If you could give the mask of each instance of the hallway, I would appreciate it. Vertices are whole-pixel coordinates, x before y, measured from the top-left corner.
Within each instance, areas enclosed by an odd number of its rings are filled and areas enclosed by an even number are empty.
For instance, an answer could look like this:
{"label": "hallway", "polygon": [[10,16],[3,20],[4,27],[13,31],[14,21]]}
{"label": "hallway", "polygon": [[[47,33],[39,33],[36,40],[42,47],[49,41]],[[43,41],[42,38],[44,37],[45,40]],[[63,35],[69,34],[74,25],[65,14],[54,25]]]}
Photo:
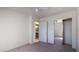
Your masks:
{"label": "hallway", "polygon": [[48,42],[48,44],[41,42],[39,42],[32,44],[22,46],[11,50],[8,52],[74,52],[74,51],[71,47],[71,46],[66,45],[62,45],[61,42],[61,40],[60,40],[56,38],[55,37],[56,41],[56,44],[52,45],[54,44],[49,44]]}

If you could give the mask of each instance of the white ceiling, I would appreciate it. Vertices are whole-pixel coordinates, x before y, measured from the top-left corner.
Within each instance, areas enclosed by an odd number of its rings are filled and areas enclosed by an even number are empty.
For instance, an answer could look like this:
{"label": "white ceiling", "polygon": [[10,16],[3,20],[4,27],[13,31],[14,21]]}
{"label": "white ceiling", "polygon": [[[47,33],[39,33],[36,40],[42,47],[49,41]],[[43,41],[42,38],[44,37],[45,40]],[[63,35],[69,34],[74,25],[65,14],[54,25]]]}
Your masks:
{"label": "white ceiling", "polygon": [[[62,12],[72,10],[76,8],[74,7],[7,7],[9,8],[17,11],[20,12],[24,13],[28,15],[31,15],[37,18],[40,18],[52,15]],[[35,8],[39,8],[38,12],[34,11],[37,9]]]}

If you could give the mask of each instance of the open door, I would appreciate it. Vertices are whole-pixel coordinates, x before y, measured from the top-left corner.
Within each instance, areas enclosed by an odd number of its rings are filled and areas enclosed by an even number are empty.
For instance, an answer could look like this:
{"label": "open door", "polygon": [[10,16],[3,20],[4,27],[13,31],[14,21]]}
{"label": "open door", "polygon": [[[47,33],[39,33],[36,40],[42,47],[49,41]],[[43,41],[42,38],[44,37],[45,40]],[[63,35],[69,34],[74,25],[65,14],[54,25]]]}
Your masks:
{"label": "open door", "polygon": [[67,19],[63,20],[63,43],[65,44],[72,45],[72,18]]}
{"label": "open door", "polygon": [[46,43],[47,41],[47,22],[45,21],[40,21],[39,26],[39,41],[44,42]]}
{"label": "open door", "polygon": [[53,20],[49,20],[48,23],[48,43],[54,44],[54,21]]}
{"label": "open door", "polygon": [[50,21],[40,21],[39,28],[39,40],[42,42],[54,44],[54,24],[53,20],[48,20]]}

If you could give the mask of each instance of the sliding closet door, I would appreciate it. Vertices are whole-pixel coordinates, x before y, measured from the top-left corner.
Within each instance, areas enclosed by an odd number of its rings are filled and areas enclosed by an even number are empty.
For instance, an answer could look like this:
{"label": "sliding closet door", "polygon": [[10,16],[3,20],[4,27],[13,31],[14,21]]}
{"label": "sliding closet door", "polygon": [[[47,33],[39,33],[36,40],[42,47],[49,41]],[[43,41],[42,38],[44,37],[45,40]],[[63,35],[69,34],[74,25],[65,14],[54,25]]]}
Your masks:
{"label": "sliding closet door", "polygon": [[39,28],[39,40],[42,42],[47,42],[47,22],[45,21],[40,21]]}
{"label": "sliding closet door", "polygon": [[48,43],[54,44],[54,24],[53,20],[49,20],[51,21],[48,21]]}

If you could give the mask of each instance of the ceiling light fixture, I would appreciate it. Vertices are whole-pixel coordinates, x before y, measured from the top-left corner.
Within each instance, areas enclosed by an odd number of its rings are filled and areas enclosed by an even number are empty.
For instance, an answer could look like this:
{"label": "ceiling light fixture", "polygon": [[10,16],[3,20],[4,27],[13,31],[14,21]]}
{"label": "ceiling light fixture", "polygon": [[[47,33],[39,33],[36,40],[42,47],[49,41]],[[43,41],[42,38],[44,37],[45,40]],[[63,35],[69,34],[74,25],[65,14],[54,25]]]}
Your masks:
{"label": "ceiling light fixture", "polygon": [[49,8],[47,7],[37,7],[36,9],[35,7],[35,12],[38,12],[40,10],[47,10]]}

